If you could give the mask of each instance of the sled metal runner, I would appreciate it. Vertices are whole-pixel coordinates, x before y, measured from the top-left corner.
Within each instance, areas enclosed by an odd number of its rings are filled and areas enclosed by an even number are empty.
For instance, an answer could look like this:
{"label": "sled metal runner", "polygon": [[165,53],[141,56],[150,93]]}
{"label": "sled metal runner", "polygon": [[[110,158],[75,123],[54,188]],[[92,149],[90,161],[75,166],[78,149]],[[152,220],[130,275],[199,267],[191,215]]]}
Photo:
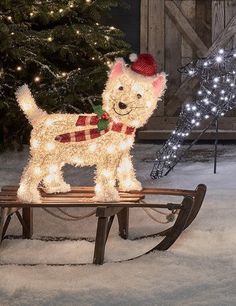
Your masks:
{"label": "sled metal runner", "polygon": [[[87,207],[95,208],[97,220],[97,227],[94,252],[93,263],[100,265],[104,264],[105,247],[115,216],[117,216],[119,227],[119,234],[121,238],[128,239],[130,209],[135,208],[145,208],[162,209],[169,212],[176,213],[177,217],[172,226],[167,229],[157,233],[136,238],[139,239],[158,236],[164,238],[157,245],[138,257],[149,253],[156,250],[160,251],[164,251],[171,247],[181,234],[193,221],[197,215],[200,209],[206,193],[206,186],[200,183],[195,190],[172,189],[160,188],[145,188],[141,191],[124,192],[120,191],[121,202],[99,203],[93,202],[94,191],[94,187],[73,187],[70,192],[62,194],[46,194],[41,189],[42,203],[20,203],[17,199],[16,193],[18,186],[3,186],[0,195],[0,244],[6,236],[7,230],[13,215],[16,215],[22,226],[22,237],[26,239],[32,239],[33,231],[33,208],[40,208],[48,209],[53,208],[70,208],[75,207],[80,208]],[[179,203],[144,203],[143,201],[146,195],[161,195],[182,197]],[[81,265],[75,264],[71,263],[71,265]]]}

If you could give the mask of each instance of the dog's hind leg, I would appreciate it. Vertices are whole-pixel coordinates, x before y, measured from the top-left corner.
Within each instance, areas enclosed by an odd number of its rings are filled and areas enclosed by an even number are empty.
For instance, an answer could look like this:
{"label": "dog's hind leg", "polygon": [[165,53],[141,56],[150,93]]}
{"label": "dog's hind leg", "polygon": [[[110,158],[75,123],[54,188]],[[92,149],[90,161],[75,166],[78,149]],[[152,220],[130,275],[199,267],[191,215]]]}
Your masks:
{"label": "dog's hind leg", "polygon": [[71,190],[71,186],[64,181],[63,174],[61,170],[61,167],[55,164],[49,166],[48,172],[46,176],[43,179],[44,191],[47,193],[58,193],[62,192],[63,193],[68,192]]}
{"label": "dog's hind leg", "polygon": [[30,203],[41,203],[41,199],[39,189],[38,191],[38,186],[41,181],[45,175],[44,168],[41,163],[37,160],[33,158],[32,157],[28,164],[23,173],[22,178],[21,176],[20,186],[17,192],[17,196],[18,198],[21,202]]}

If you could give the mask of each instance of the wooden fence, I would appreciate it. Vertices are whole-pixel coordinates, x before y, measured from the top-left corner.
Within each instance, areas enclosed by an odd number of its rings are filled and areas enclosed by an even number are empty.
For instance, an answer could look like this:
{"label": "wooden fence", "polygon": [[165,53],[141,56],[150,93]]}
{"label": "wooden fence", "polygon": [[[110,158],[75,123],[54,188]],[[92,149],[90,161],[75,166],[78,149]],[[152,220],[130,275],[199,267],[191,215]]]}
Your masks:
{"label": "wooden fence", "polygon": [[[220,48],[229,48],[236,47],[236,0],[224,0],[220,1],[202,0],[141,0],[140,41],[140,52],[148,52],[152,54],[157,58],[159,69],[165,71],[168,75],[168,88],[164,100],[160,103],[157,111],[143,130],[139,132],[139,139],[163,139],[168,137],[170,131],[174,128],[181,106],[187,99],[191,99],[191,95],[196,90],[197,80],[187,80],[176,70],[190,61],[197,56],[203,57]],[[236,110],[220,120],[220,138],[236,139]],[[210,138],[212,133],[208,133],[205,137]]]}

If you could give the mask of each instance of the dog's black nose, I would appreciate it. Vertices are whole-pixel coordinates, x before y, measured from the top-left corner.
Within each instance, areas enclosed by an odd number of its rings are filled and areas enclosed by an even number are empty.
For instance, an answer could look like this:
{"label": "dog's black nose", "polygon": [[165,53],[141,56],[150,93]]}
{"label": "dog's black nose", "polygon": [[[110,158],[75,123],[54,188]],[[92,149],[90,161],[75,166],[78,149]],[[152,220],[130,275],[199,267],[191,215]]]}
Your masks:
{"label": "dog's black nose", "polygon": [[127,105],[125,103],[121,102],[120,101],[118,105],[120,109],[126,109],[127,107]]}

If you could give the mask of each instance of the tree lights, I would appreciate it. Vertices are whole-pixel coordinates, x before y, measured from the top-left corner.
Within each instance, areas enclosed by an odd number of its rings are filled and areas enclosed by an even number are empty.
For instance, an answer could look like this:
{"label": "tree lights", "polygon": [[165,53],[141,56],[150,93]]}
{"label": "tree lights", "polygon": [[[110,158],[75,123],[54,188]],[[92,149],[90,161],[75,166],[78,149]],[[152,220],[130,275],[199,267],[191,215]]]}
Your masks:
{"label": "tree lights", "polygon": [[193,99],[193,101],[184,105],[178,119],[176,127],[169,138],[160,150],[156,154],[156,159],[150,176],[154,179],[167,175],[172,168],[177,164],[184,152],[185,151],[181,147],[185,139],[194,128],[199,126],[203,120],[210,118],[212,122],[225,115],[226,112],[235,106],[236,102],[235,97],[236,93],[235,89],[236,79],[236,50],[226,51],[221,48],[217,53],[211,54],[206,58],[201,58],[188,64],[180,69],[181,72],[192,77],[198,77],[200,81],[200,87]]}

